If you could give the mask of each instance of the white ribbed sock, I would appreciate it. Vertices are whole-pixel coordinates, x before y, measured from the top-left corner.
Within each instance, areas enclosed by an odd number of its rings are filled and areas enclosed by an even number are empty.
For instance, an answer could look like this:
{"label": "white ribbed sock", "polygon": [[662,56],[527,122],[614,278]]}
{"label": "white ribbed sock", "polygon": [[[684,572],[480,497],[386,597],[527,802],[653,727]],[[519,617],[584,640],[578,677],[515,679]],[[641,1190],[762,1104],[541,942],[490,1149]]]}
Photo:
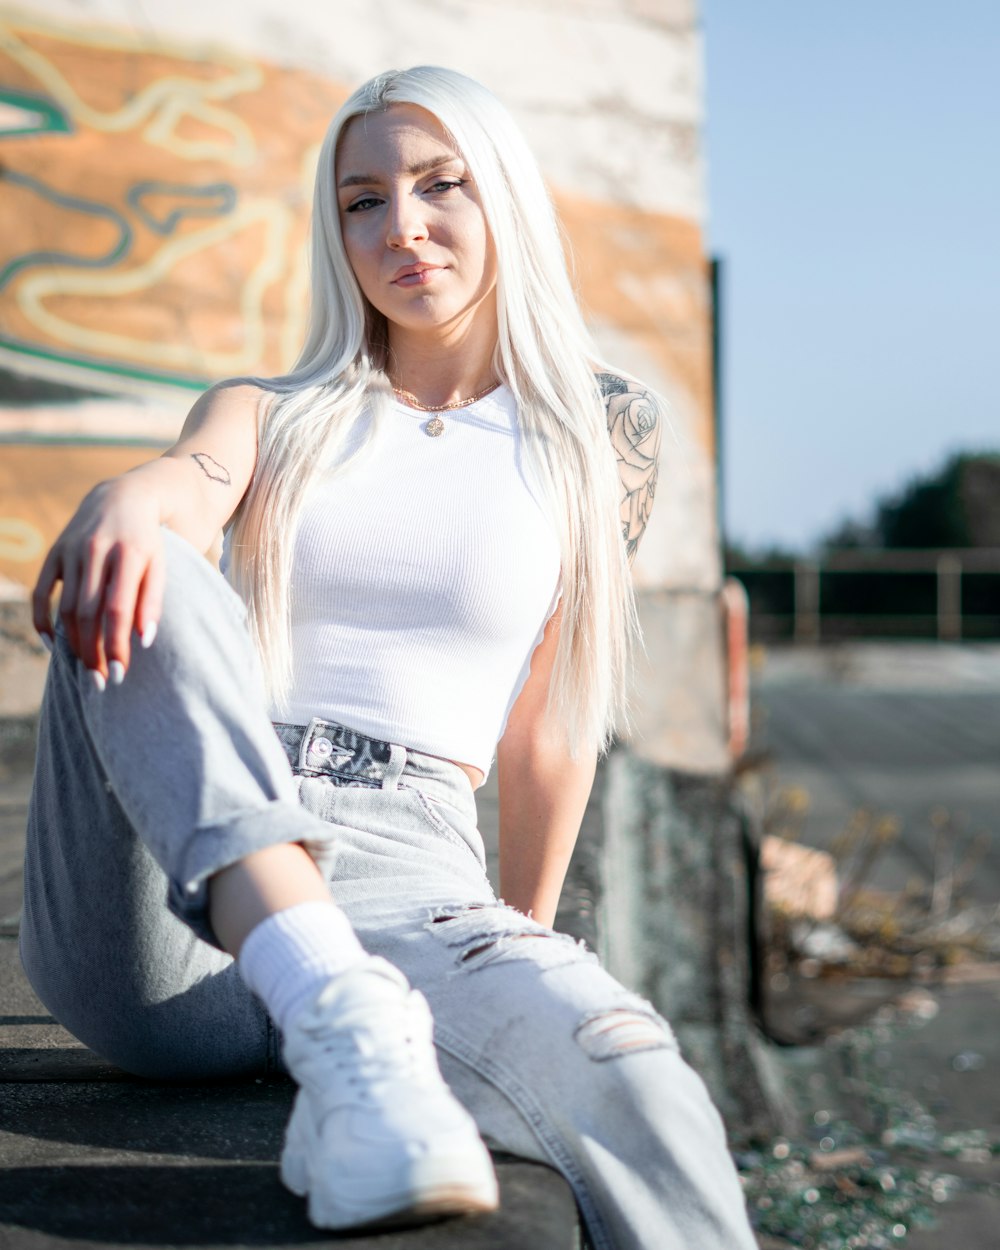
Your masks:
{"label": "white ribbed sock", "polygon": [[315,993],[333,976],[348,969],[367,957],[344,913],[334,903],[317,902],[302,903],[273,914],[253,928],[244,941],[237,961],[240,973],[248,986],[261,1000],[280,1030],[284,1031],[288,1023]]}

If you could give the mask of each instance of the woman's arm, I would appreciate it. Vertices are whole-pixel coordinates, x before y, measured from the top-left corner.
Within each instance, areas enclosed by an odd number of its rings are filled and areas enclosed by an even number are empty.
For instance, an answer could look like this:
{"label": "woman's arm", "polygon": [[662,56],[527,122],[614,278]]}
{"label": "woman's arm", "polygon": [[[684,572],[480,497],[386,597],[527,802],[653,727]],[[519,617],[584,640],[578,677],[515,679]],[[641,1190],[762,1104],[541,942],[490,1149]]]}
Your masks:
{"label": "woman's arm", "polygon": [[561,604],[549,621],[542,640],[532,657],[530,674],[513,707],[497,751],[499,809],[500,893],[507,903],[551,927],[562,887],[595,775],[597,750],[582,749],[577,759],[571,758],[566,742],[565,726],[546,716],[546,703],[558,640]]}
{"label": "woman's arm", "polygon": [[605,402],[609,435],[616,458],[621,489],[620,512],[623,535],[629,560],[633,560],[647,523],[654,501],[663,424],[659,406],[653,394],[639,382],[614,373],[603,372],[596,375]]}
{"label": "woman's arm", "polygon": [[103,686],[104,679],[122,680],[130,659],[130,638],[133,628],[147,641],[155,630],[162,604],[162,540],[159,527],[166,524],[203,552],[208,550],[245,493],[255,466],[258,389],[250,385],[223,384],[202,395],[188,416],[177,443],[160,458],[98,485],[86,496],[48,554],[33,594],[33,622],[40,635],[51,638],[50,600],[57,582],[62,582],[59,612],[71,647]]}
{"label": "woman's arm", "polygon": [[[530,675],[513,708],[497,753],[500,812],[500,893],[509,904],[551,926],[596,771],[596,750],[582,750],[576,759],[570,758],[563,727],[547,718],[546,703],[556,653],[561,609],[556,610],[532,659]],[[662,422],[656,399],[640,382],[604,371],[596,376],[606,404],[609,437],[616,457],[620,482],[620,517],[628,558],[633,559],[645,529],[655,493]]]}

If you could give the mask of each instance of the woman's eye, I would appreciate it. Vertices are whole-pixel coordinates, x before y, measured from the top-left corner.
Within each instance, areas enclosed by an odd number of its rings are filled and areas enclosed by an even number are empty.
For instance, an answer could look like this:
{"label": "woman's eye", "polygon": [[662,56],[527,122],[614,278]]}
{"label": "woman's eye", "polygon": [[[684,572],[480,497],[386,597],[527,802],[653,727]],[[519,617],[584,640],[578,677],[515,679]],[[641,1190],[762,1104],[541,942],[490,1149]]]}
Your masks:
{"label": "woman's eye", "polygon": [[360,199],[347,206],[346,212],[351,213],[358,211],[366,211],[371,207],[376,205],[380,202],[377,197],[369,196]]}
{"label": "woman's eye", "polygon": [[433,192],[446,192],[464,185],[464,180],[442,180],[430,185],[429,190]]}

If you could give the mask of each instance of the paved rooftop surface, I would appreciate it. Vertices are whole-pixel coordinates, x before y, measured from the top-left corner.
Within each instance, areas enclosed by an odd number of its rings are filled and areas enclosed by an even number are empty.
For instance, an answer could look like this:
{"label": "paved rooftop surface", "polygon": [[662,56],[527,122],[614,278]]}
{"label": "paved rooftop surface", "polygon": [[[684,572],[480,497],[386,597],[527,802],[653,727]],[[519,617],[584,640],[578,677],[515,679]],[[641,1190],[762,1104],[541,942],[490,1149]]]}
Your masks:
{"label": "paved rooftop surface", "polygon": [[[753,745],[764,756],[773,788],[794,787],[807,798],[798,835],[803,844],[830,850],[858,811],[896,818],[900,831],[875,862],[865,880],[871,886],[895,893],[915,881],[929,882],[968,855],[977,836],[987,837],[991,845],[964,887],[969,902],[983,908],[1000,908],[1000,645],[859,644],[758,649],[752,681]],[[997,965],[973,973],[987,980],[927,987],[933,1000],[925,1024],[905,1028],[879,1049],[885,1085],[913,1095],[935,1119],[938,1138],[977,1129],[1000,1141],[1000,980],[990,979]],[[933,1146],[901,1157],[912,1165],[963,1177],[973,1186],[939,1208],[939,1226],[910,1234],[904,1243],[913,1250],[998,1250],[1000,1239],[1000,1155],[985,1162],[944,1155]],[[795,987],[793,1013],[849,1027],[870,1016],[878,1004],[906,992],[908,986],[888,981],[816,982]],[[813,1088],[805,1111],[842,1111],[863,1127],[872,1113],[850,1090],[829,1054],[820,1049],[783,1052],[789,1072],[803,1065],[811,1072]],[[947,837],[935,846],[934,812],[946,813]]]}
{"label": "paved rooftop surface", "polygon": [[[546,1168],[507,1158],[498,1159],[503,1207],[493,1216],[365,1237],[324,1235],[307,1224],[302,1203],[281,1188],[275,1163],[293,1089],[284,1079],[193,1087],[133,1081],[92,1055],[54,1023],[26,985],[15,953],[24,816],[31,762],[31,720],[9,707],[0,725],[0,1243],[3,1250],[49,1250],[108,1246],[278,1248],[327,1243],[367,1250],[559,1250],[579,1245],[573,1200],[563,1180]],[[1000,980],[931,989],[939,1010],[920,1028],[903,1030],[884,1043],[880,1062],[900,1088],[913,1091],[936,1117],[939,1130],[980,1128],[1000,1137]],[[1000,1159],[955,1159],[924,1151],[917,1164],[962,1176],[975,1185],[941,1207],[938,1227],[906,1237],[911,1250],[996,1250],[1000,1243],[1000,1201],[980,1188],[990,1182],[1000,1191]],[[779,1069],[798,1081],[805,1073],[805,1114],[842,1100],[844,1111],[861,1118],[866,1108],[853,1105],[829,1050],[793,1048],[779,1056]],[[827,996],[827,1014],[848,1024],[866,1015],[893,987],[817,984],[809,992]],[[830,715],[817,739],[852,744],[862,703],[805,703],[803,716]],[[936,717],[943,704],[905,703],[905,715],[893,715],[894,686],[883,689],[882,724],[921,717],[924,705]],[[806,737],[791,730],[775,747],[777,760],[800,764]],[[974,763],[984,786],[997,760],[985,738]],[[814,665],[805,679],[785,671],[781,691],[816,687]],[[570,893],[566,913],[587,929],[587,901]],[[495,792],[482,792],[481,815],[487,832],[495,822]],[[903,762],[891,769],[902,787],[927,767]],[[966,752],[954,752],[954,780],[968,781]],[[993,704],[979,703],[986,726],[993,726]],[[849,776],[854,765],[840,762],[841,775]],[[938,689],[949,699],[956,691],[946,684]],[[764,1241],[774,1248],[794,1243]],[[949,768],[936,774],[943,785]]]}
{"label": "paved rooftop surface", "polygon": [[[0,1023],[0,1162],[0,1245],[15,1250],[89,1246],[282,1247],[324,1243],[366,1250],[491,1250],[528,1244],[568,1250],[577,1246],[575,1205],[563,1179],[547,1168],[507,1158],[498,1159],[502,1208],[492,1215],[374,1236],[333,1236],[314,1229],[306,1220],[304,1204],[279,1184],[276,1161],[294,1087],[288,1080],[173,1086],[128,1080],[84,1051],[53,1024],[16,976],[14,999],[4,994],[5,1013]],[[7,939],[0,952],[6,965],[14,943]],[[9,968],[0,973],[3,990],[10,990]]]}
{"label": "paved rooftop surface", "polygon": [[[0,1246],[5,1250],[32,1250],[111,1246],[252,1247],[270,1250],[319,1242],[366,1250],[504,1250],[518,1246],[573,1250],[579,1246],[578,1218],[570,1189],[556,1172],[535,1163],[497,1156],[502,1205],[496,1214],[369,1236],[334,1236],[317,1231],[307,1222],[304,1204],[280,1185],[276,1162],[294,1091],[293,1083],[283,1078],[205,1085],[168,1085],[132,1079],[95,1056],[52,1020],[26,983],[17,954],[16,930],[9,911],[0,941]],[[12,901],[8,876],[6,906]]]}
{"label": "paved rooftop surface", "polygon": [[[307,1223],[304,1203],[284,1189],[278,1177],[277,1159],[295,1088],[287,1078],[194,1085],[161,1084],[132,1079],[83,1047],[53,1020],[28,986],[16,954],[25,820],[31,778],[34,726],[30,713],[0,719],[0,1250],[80,1250],[107,1246],[282,1249],[305,1244],[334,1244],[347,1250],[579,1250],[579,1221],[571,1191],[560,1175],[546,1166],[497,1155],[501,1209],[490,1215],[365,1236],[324,1234]],[[481,805],[484,825],[495,826],[496,792],[486,792]],[[495,867],[495,837],[490,858]]]}
{"label": "paved rooftop surface", "polygon": [[1000,647],[991,644],[927,646],[904,644],[878,646],[872,643],[848,647],[802,648],[766,652],[753,679],[754,744],[771,757],[775,784],[796,787],[809,799],[800,835],[805,844],[828,850],[859,808],[900,821],[899,837],[883,851],[868,881],[873,886],[900,891],[913,879],[930,880],[935,870],[935,846],[938,836],[931,814],[945,814],[959,858],[980,835],[992,839],[991,851],[977,866],[968,886],[971,899],[983,904],[1000,904]]}

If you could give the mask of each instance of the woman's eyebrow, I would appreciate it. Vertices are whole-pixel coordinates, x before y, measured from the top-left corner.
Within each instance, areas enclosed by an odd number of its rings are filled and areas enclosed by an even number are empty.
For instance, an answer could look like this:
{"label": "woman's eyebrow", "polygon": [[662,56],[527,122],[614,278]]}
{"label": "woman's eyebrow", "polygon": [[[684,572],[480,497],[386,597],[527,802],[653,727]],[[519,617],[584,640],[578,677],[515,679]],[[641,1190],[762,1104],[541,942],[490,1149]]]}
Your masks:
{"label": "woman's eyebrow", "polygon": [[[410,176],[418,176],[432,170],[453,163],[460,163],[460,158],[455,154],[450,153],[427,159],[407,167],[403,172]],[[360,185],[374,185],[380,183],[381,179],[379,175],[371,174],[348,174],[338,182],[338,188],[344,188]]]}

